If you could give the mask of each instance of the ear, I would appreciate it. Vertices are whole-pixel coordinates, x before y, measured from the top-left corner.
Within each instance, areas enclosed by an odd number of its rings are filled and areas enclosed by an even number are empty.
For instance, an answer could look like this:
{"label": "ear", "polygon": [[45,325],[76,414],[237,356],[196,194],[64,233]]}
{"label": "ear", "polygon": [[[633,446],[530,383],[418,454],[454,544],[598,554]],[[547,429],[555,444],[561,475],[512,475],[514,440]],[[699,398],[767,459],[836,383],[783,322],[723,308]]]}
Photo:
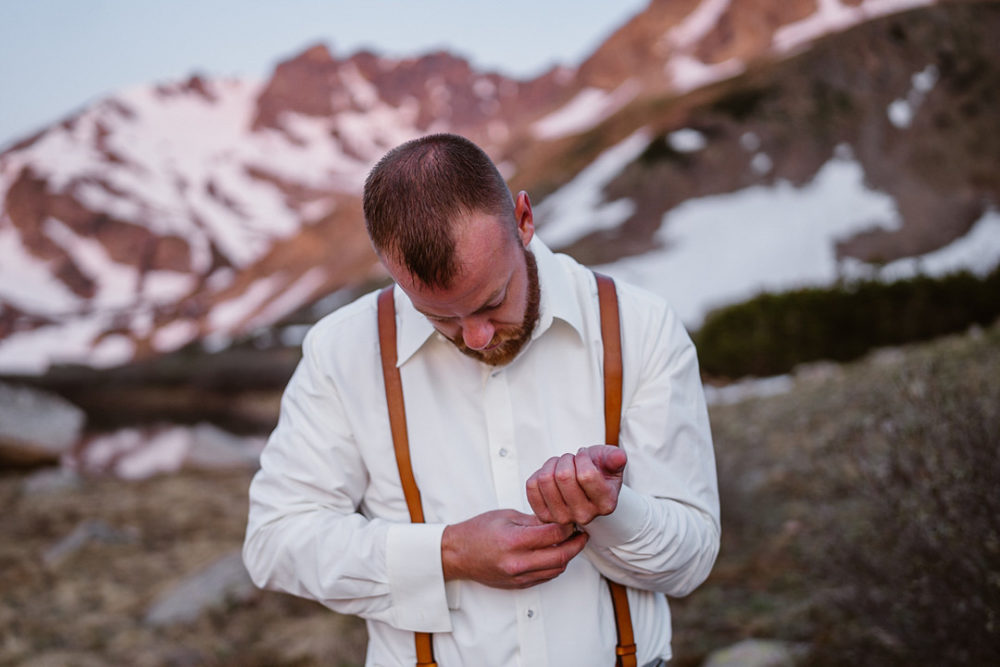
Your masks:
{"label": "ear", "polygon": [[534,227],[532,210],[530,200],[528,194],[522,190],[518,194],[515,200],[515,215],[517,227],[517,233],[524,247],[527,247],[534,234]]}

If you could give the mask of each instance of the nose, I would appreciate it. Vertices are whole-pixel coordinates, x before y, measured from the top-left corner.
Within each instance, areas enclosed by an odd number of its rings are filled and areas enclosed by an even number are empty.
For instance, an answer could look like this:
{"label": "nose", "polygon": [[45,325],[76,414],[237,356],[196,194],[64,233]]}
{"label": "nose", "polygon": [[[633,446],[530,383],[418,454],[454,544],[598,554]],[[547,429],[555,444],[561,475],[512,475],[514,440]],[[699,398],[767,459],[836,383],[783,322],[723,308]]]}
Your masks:
{"label": "nose", "polygon": [[495,332],[495,328],[486,318],[468,318],[462,322],[462,335],[465,345],[471,349],[478,350],[486,348],[493,339]]}

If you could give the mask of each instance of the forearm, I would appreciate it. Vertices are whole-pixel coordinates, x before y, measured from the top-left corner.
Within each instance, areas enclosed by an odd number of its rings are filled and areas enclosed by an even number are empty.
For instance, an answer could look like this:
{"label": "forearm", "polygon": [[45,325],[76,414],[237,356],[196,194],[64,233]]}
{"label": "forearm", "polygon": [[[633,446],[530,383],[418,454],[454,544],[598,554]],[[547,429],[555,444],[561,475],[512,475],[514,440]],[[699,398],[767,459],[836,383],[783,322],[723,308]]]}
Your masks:
{"label": "forearm", "polygon": [[591,537],[584,553],[607,578],[632,587],[662,592],[672,596],[686,595],[696,588],[709,574],[719,549],[720,533],[718,519],[708,510],[673,500],[642,495],[627,487],[623,487],[616,510],[610,515],[596,518],[584,528]]}
{"label": "forearm", "polygon": [[300,503],[295,507],[272,504],[269,486],[274,484],[266,475],[259,475],[251,489],[251,510],[243,553],[246,566],[254,582],[259,586],[315,600],[336,611],[384,622],[401,629],[438,632],[450,630],[440,558],[441,525],[417,525],[394,523],[379,519],[369,520],[357,513],[343,513],[321,503]]}

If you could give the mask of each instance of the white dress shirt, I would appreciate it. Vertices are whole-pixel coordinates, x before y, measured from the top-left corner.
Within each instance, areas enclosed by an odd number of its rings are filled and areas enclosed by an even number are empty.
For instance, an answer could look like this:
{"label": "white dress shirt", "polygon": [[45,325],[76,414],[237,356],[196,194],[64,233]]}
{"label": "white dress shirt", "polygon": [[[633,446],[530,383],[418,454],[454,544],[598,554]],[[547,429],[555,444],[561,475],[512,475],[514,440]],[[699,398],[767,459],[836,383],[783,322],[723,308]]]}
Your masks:
{"label": "white dress shirt", "polygon": [[629,456],[617,510],[588,524],[589,544],[556,579],[524,590],[500,590],[469,581],[443,581],[440,544],[444,527],[490,510],[507,507],[531,514],[524,483],[548,458],[604,441],[602,353],[595,280],[590,272],[565,255],[555,255],[536,238],[529,245],[537,260],[541,290],[540,317],[530,341],[509,365],[494,368],[463,355],[396,289],[398,363],[402,377],[413,470],[422,495],[426,524],[411,525],[393,454],[379,355],[374,292],[320,320],[304,340],[303,357],[284,394],[279,422],[261,457],[261,467],[252,484],[244,560],[257,585],[313,599],[339,612],[365,617],[369,634],[367,665],[414,665],[414,631],[433,632],[434,654],[440,666],[613,666],[616,635],[611,600],[603,575],[627,586],[640,664],[670,656],[670,616],[665,594],[685,595],[702,582],[712,567],[719,545],[719,509],[713,449],[695,350],[679,319],[658,296],[619,282],[624,375],[621,445]]}

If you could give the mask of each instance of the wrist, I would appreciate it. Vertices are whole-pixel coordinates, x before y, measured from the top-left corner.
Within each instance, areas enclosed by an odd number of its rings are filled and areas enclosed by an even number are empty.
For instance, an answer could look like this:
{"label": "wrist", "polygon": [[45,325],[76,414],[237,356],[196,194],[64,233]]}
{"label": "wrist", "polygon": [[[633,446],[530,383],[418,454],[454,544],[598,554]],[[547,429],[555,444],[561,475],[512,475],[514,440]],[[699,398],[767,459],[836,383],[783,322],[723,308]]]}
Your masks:
{"label": "wrist", "polygon": [[441,562],[444,581],[449,581],[461,578],[460,557],[461,550],[459,546],[460,540],[459,535],[460,529],[457,524],[454,525],[446,525],[441,537]]}
{"label": "wrist", "polygon": [[611,514],[596,517],[584,527],[594,544],[610,547],[627,543],[636,537],[648,523],[651,509],[647,500],[624,484],[619,493],[616,508]]}

